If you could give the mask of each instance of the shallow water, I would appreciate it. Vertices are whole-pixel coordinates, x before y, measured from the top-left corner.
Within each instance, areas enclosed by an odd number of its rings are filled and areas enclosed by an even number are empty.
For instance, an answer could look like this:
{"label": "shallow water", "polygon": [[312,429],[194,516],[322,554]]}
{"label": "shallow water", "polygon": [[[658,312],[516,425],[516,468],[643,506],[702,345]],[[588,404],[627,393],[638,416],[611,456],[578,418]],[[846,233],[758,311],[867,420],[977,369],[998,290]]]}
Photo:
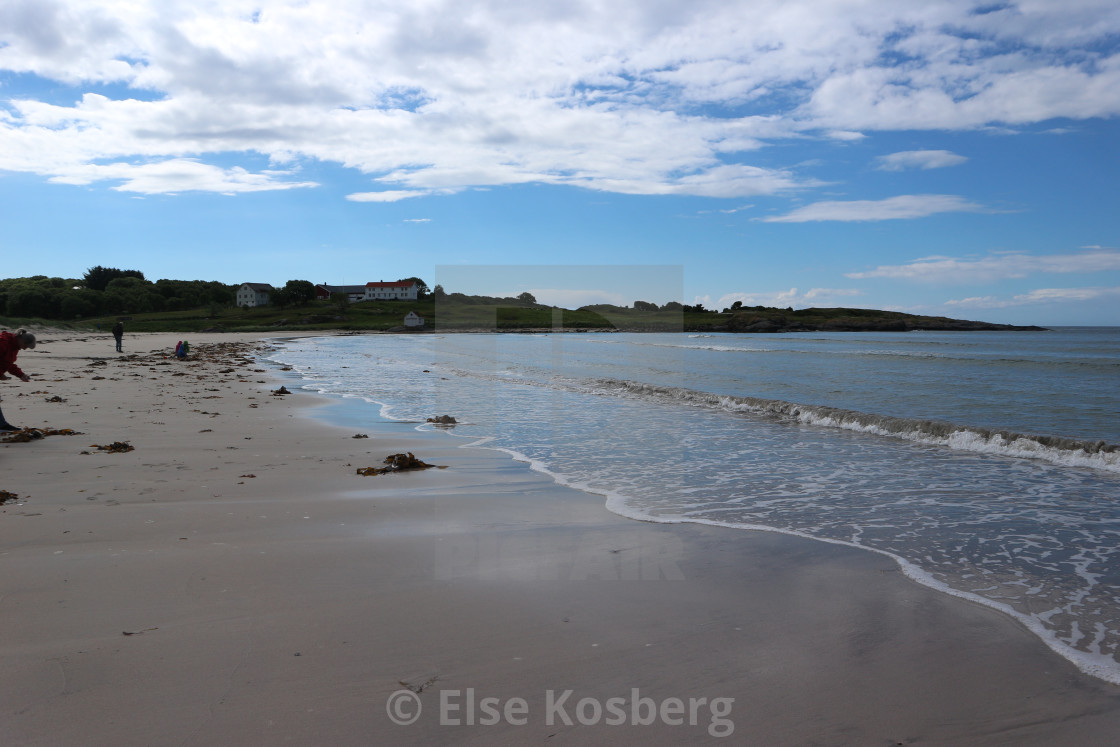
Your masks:
{"label": "shallow water", "polygon": [[1112,448],[1120,439],[1120,329],[1085,328],[1039,333],[958,333],[755,335],[620,334],[367,336],[283,342],[274,359],[296,367],[311,389],[376,403],[379,417],[414,421],[449,413],[462,422],[451,433],[512,454],[569,485],[605,495],[608,508],[630,517],[666,522],[691,521],[783,531],[887,553],[920,582],[997,607],[1015,616],[1084,670],[1120,683],[1120,452]]}

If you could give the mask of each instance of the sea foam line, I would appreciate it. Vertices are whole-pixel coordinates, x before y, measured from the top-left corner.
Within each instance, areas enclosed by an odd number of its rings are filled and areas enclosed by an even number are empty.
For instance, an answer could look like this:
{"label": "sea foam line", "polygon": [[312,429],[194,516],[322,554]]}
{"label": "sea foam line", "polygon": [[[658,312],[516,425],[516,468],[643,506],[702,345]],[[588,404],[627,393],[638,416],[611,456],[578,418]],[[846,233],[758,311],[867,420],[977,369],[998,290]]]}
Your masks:
{"label": "sea foam line", "polygon": [[718,394],[682,388],[615,379],[599,379],[588,382],[557,377],[542,382],[531,379],[515,380],[452,368],[448,370],[458,375],[523,385],[583,392],[603,396],[626,396],[652,399],[662,403],[691,405],[735,413],[746,413],[809,425],[855,431],[965,451],[1009,457],[1039,459],[1059,466],[1096,469],[1120,474],[1120,445],[1055,436],[1028,434],[932,420],[887,416],[821,405],[810,405],[755,397]]}
{"label": "sea foam line", "polygon": [[967,451],[1040,459],[1063,466],[1088,467],[1120,474],[1120,445],[1054,436],[1028,434],[929,420],[893,417],[819,405],[808,405],[779,400],[718,394],[623,380],[604,379],[598,382],[599,386],[608,391],[741,413],[746,412],[818,426],[831,427],[891,437]]}

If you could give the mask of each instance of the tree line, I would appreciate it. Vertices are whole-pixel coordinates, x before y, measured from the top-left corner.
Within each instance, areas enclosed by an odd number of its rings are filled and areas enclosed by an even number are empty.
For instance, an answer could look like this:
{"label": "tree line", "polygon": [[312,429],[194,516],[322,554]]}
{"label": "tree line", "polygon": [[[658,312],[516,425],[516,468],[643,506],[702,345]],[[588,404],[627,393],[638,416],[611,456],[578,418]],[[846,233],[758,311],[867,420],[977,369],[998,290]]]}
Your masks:
{"label": "tree line", "polygon": [[183,310],[215,304],[226,306],[233,304],[237,287],[214,281],[160,279],[153,283],[145,278],[143,272],[98,266],[89,269],[82,278],[49,277],[44,275],[18,278],[0,279],[0,308],[6,316],[66,320],[111,315]]}
{"label": "tree line", "polygon": [[[147,280],[142,271],[99,266],[88,269],[81,278],[50,277],[43,275],[18,278],[0,279],[0,314],[13,317],[71,321],[94,317],[157,312],[170,312],[208,307],[212,310],[234,306],[239,284],[227,284],[216,281],[158,279],[154,282]],[[307,280],[291,280],[270,293],[270,302],[279,307],[306,305],[316,299],[316,286]],[[419,278],[405,278],[416,282],[421,299],[428,293],[428,286]]]}
{"label": "tree line", "polygon": [[[0,313],[10,317],[33,318],[70,321],[95,317],[156,312],[170,312],[208,307],[213,311],[234,305],[239,284],[230,285],[215,281],[160,279],[154,282],[147,280],[142,271],[99,266],[88,269],[81,279],[43,276],[0,279]],[[472,305],[497,303],[531,307],[539,305],[533,295],[525,291],[515,298],[500,298],[446,292],[440,284],[431,290],[420,277],[403,278],[417,284],[419,301],[429,297],[437,301]],[[307,280],[291,280],[270,292],[270,303],[280,308],[307,305],[316,299],[316,286]],[[671,301],[662,305],[636,300],[633,307],[636,311],[706,311],[701,305],[690,306]],[[330,299],[343,309],[348,302],[344,293]]]}
{"label": "tree line", "polygon": [[[469,295],[457,292],[447,293],[442,285],[437,284],[431,293],[431,297],[438,302],[447,302],[468,305],[499,305],[534,307],[541,306],[531,292],[523,292],[515,297],[496,297],[481,295]],[[633,310],[643,312],[674,311],[693,312],[691,311],[703,312],[707,310],[700,303],[692,306],[673,301],[668,302],[660,306],[652,302],[638,300],[633,302]],[[627,308],[609,304],[583,306],[582,309],[611,311],[624,310]]]}

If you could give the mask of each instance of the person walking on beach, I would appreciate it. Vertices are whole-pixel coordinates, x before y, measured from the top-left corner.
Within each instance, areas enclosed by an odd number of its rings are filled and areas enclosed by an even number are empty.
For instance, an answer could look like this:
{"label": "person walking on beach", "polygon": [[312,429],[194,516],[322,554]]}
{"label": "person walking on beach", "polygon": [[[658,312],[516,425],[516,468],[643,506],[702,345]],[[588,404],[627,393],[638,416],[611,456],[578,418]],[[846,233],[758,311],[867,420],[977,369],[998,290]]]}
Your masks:
{"label": "person walking on beach", "polygon": [[[34,334],[21,330],[14,334],[9,332],[0,332],[0,381],[8,378],[7,374],[11,373],[24,382],[29,382],[30,378],[14,363],[20,350],[27,349],[33,349],[37,343]],[[21,429],[8,423],[0,407],[0,431],[16,431]]]}
{"label": "person walking on beach", "polygon": [[112,329],[112,333],[115,339],[116,347],[116,352],[123,352],[122,347],[122,342],[124,330],[122,322],[118,321]]}

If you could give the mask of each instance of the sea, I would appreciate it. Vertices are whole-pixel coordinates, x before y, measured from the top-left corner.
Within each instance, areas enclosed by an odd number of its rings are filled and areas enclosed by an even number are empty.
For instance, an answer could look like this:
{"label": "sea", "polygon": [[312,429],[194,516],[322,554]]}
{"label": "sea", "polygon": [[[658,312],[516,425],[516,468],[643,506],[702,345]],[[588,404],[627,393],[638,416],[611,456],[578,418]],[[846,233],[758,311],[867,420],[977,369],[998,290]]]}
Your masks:
{"label": "sea", "polygon": [[438,430],[425,419],[447,414],[459,422],[440,431],[471,448],[500,449],[567,486],[602,496],[606,509],[639,521],[695,522],[745,530],[776,531],[889,555],[914,581],[1010,614],[1085,672],[1120,685],[1120,328],[1065,327],[1046,331],[736,334],[642,333],[445,334],[363,335],[278,341],[269,357],[309,390],[356,401],[375,419],[412,422],[418,430]]}

